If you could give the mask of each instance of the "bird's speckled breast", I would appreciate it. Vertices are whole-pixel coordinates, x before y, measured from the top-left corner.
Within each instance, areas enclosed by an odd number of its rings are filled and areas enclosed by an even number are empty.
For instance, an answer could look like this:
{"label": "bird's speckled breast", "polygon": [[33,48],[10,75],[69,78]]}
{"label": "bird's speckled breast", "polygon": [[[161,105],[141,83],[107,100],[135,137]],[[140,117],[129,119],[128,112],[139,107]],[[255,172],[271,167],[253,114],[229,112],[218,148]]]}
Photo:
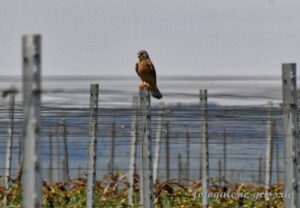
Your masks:
{"label": "bird's speckled breast", "polygon": [[139,62],[138,65],[138,72],[140,75],[147,74],[151,73],[151,69],[149,65],[147,60],[143,60]]}

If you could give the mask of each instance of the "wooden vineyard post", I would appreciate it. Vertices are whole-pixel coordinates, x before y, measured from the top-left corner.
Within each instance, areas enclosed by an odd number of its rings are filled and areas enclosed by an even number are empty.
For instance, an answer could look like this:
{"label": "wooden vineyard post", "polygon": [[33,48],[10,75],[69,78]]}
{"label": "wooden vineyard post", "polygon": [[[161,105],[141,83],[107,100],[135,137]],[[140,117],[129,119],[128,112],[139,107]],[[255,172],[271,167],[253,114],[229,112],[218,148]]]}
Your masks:
{"label": "wooden vineyard post", "polygon": [[90,89],[90,122],[89,137],[90,139],[89,144],[88,157],[87,184],[87,208],[93,208],[94,206],[94,193],[95,187],[96,167],[96,163],[97,159],[96,155],[97,151],[97,134],[98,106],[98,99],[99,85],[97,84],[91,84]]}
{"label": "wooden vineyard post", "polygon": [[[12,88],[5,92],[4,95],[4,96],[9,95],[9,119],[8,132],[7,130],[8,136],[6,154],[5,166],[4,185],[7,192],[10,187],[11,170],[12,162],[12,154],[13,146],[14,126],[14,119],[15,97],[16,89],[12,87]],[[7,205],[7,195],[4,195],[3,202],[3,206],[6,207]]]}
{"label": "wooden vineyard post", "polygon": [[48,169],[49,173],[49,182],[53,182],[53,138],[54,134],[52,129],[49,134],[49,147],[48,145],[49,149],[49,171]]}
{"label": "wooden vineyard post", "polygon": [[166,154],[165,158],[165,162],[166,174],[166,181],[169,181],[170,177],[170,149],[169,140],[170,134],[169,125],[169,121],[167,121],[165,129],[165,156]]}
{"label": "wooden vineyard post", "polygon": [[276,143],[275,144],[276,160],[276,182],[279,182],[280,180],[280,160],[279,155],[280,151],[279,146],[279,141],[280,143],[278,136],[276,123],[275,120],[273,125],[274,133],[274,139]]}
{"label": "wooden vineyard post", "polygon": [[41,36],[37,35],[32,35],[28,36],[23,36],[23,112],[23,134],[24,148],[23,185],[23,208],[41,208],[41,175],[40,154],[41,144],[40,146],[41,130],[41,116],[40,112],[41,108]]}
{"label": "wooden vineyard post", "polygon": [[182,163],[181,154],[182,153],[178,152],[177,156],[177,160],[178,164],[177,162],[178,166],[177,164],[178,168],[178,172],[177,177],[179,185],[182,181],[182,171],[183,173],[182,169],[183,171],[182,167]]}
{"label": "wooden vineyard post", "polygon": [[269,195],[270,187],[272,179],[272,166],[273,162],[272,158],[273,154],[273,129],[272,110],[272,101],[268,102],[268,111],[267,130],[267,137],[266,146],[267,144],[266,151],[266,161],[265,180],[265,200],[268,201],[269,201]]}
{"label": "wooden vineyard post", "polygon": [[161,133],[163,121],[164,111],[164,105],[162,102],[161,106],[161,110],[159,114],[159,118],[157,126],[156,138],[155,153],[153,165],[153,179],[154,183],[158,181],[158,174],[160,159],[161,141]]}
{"label": "wooden vineyard post", "polygon": [[285,154],[284,156],[285,160],[285,178],[284,182],[285,186],[284,190],[285,195],[285,206],[289,208],[293,208],[300,207],[299,193],[298,186],[298,172],[297,168],[298,162],[298,155],[297,144],[299,143],[298,138],[297,113],[297,86],[296,82],[297,78],[296,73],[296,64],[282,64],[282,82],[283,86],[282,90],[283,100],[283,110],[284,130]]}
{"label": "wooden vineyard post", "polygon": [[22,136],[20,136],[22,135],[18,136],[18,148],[19,146],[18,151],[19,149],[18,154],[18,162],[19,172],[22,168],[23,160],[22,152],[23,148]]}
{"label": "wooden vineyard post", "polygon": [[207,110],[207,90],[200,90],[200,114],[201,118],[200,119],[201,123],[200,127],[201,133],[201,171],[202,179],[201,177],[202,185],[202,206],[203,208],[207,208],[209,206],[208,191],[209,185],[208,176],[209,165],[208,161],[209,161],[208,155],[209,157],[208,150],[208,135]]}
{"label": "wooden vineyard post", "polygon": [[58,127],[57,124],[54,130],[54,139],[55,161],[56,176],[56,180],[59,181],[61,178],[60,170],[61,165],[60,160],[60,144],[58,134]]}
{"label": "wooden vineyard post", "polygon": [[219,177],[218,184],[220,188],[222,184],[222,160],[221,157],[218,161],[218,175]]}
{"label": "wooden vineyard post", "polygon": [[142,117],[142,126],[143,130],[142,141],[142,181],[141,179],[142,185],[142,199],[141,203],[144,208],[153,208],[154,206],[154,198],[153,181],[152,170],[153,172],[152,161],[152,150],[151,127],[151,108],[150,91],[148,90],[141,90],[140,93],[140,106]]}
{"label": "wooden vineyard post", "polygon": [[223,134],[223,175],[224,181],[227,181],[227,131],[226,127],[224,127]]}
{"label": "wooden vineyard post", "polygon": [[109,174],[112,176],[114,175],[115,169],[114,171],[115,165],[115,148],[116,132],[116,125],[115,121],[113,121],[112,125],[111,140],[112,138],[111,142],[110,159],[108,165]]}
{"label": "wooden vineyard post", "polygon": [[185,172],[185,178],[188,179],[188,183],[189,183],[190,173],[190,134],[188,128],[186,131],[186,157]]}
{"label": "wooden vineyard post", "polygon": [[70,179],[69,170],[69,164],[68,149],[67,132],[66,122],[65,121],[63,117],[62,117],[59,124],[61,129],[63,141],[63,161],[62,159],[63,165],[63,180],[68,180]]}
{"label": "wooden vineyard post", "polygon": [[128,178],[129,183],[128,198],[128,203],[129,205],[133,205],[134,185],[134,179],[136,168],[136,163],[137,143],[137,136],[138,132],[137,117],[138,99],[135,95],[135,97],[133,97],[133,109],[132,116],[131,131],[130,150],[130,160]]}
{"label": "wooden vineyard post", "polygon": [[261,178],[263,177],[262,174],[263,168],[262,155],[259,155],[258,162],[258,183],[261,185],[263,179]]}

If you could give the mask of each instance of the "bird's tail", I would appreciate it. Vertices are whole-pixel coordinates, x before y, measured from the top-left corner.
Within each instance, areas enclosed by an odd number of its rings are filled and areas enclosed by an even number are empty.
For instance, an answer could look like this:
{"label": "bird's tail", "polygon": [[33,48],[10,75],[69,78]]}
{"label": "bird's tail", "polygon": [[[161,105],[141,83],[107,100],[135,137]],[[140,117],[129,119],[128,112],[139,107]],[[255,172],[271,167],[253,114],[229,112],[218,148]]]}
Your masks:
{"label": "bird's tail", "polygon": [[155,87],[153,87],[149,90],[151,91],[151,95],[155,98],[160,99],[163,97],[158,88],[157,87],[156,85]]}

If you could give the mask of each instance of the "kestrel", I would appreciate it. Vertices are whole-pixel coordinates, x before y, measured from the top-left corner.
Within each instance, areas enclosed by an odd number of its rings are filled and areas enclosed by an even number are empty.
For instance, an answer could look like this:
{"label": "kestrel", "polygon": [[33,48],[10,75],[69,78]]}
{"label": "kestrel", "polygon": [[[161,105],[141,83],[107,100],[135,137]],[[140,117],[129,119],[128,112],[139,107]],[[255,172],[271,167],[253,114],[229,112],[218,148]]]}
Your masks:
{"label": "kestrel", "polygon": [[145,87],[149,89],[151,91],[151,95],[155,98],[160,99],[162,98],[162,95],[159,90],[156,84],[157,84],[156,79],[156,74],[154,66],[152,63],[148,54],[145,50],[140,50],[142,51],[138,51],[137,55],[138,61],[137,61],[135,69],[138,75],[141,79],[142,81],[140,85],[140,88],[144,89]]}

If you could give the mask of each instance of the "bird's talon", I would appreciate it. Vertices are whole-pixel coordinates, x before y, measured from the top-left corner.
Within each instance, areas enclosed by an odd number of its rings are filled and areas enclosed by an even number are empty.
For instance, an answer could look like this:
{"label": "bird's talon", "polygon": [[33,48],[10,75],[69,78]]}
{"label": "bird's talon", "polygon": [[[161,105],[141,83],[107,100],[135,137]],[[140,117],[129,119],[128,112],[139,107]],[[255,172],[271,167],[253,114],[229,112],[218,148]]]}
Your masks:
{"label": "bird's talon", "polygon": [[150,88],[150,85],[147,83],[145,83],[144,86],[145,87],[148,89]]}
{"label": "bird's talon", "polygon": [[139,86],[140,86],[141,89],[144,89],[145,86],[143,82],[141,82]]}

